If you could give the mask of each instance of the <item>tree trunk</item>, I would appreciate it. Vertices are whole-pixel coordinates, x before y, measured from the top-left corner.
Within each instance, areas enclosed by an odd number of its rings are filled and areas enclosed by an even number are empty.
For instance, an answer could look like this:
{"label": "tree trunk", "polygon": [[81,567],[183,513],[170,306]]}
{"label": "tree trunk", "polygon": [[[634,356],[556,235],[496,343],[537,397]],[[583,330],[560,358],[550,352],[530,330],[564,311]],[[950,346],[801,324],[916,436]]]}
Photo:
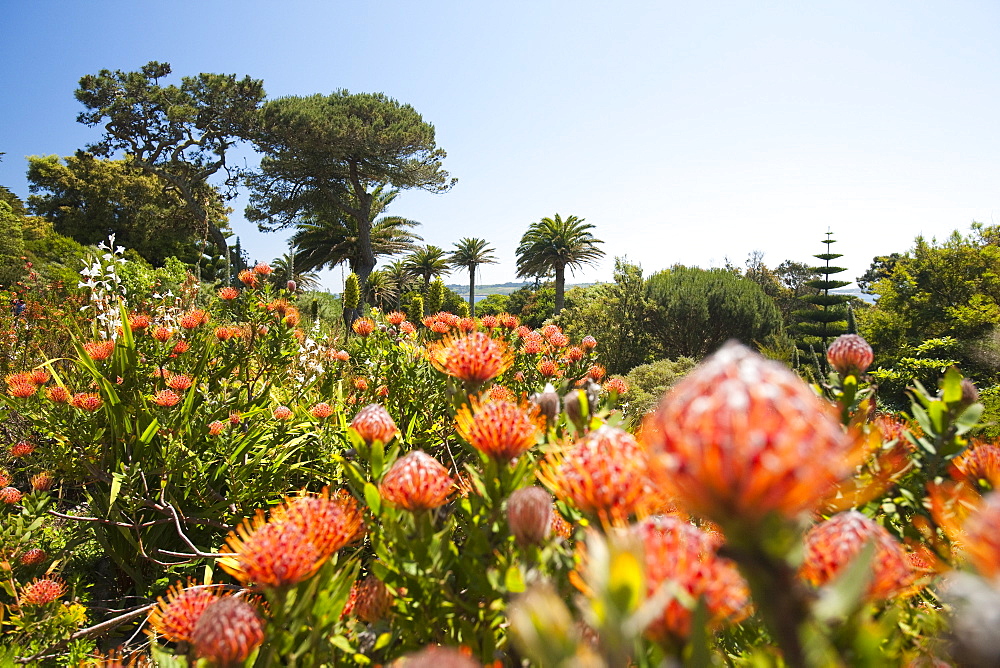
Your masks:
{"label": "tree trunk", "polygon": [[475,267],[473,266],[470,270],[469,306],[470,317],[475,317]]}
{"label": "tree trunk", "polygon": [[558,315],[564,307],[565,277],[565,266],[557,265],[555,268],[555,308],[554,315]]}
{"label": "tree trunk", "polygon": [[354,193],[358,203],[358,210],[349,213],[354,216],[358,227],[358,249],[360,255],[356,272],[359,280],[360,296],[358,306],[349,316],[351,323],[360,316],[364,309],[367,289],[367,281],[376,264],[371,238],[371,209],[373,198],[361,180],[356,161],[351,161],[350,166],[350,175]]}
{"label": "tree trunk", "polygon": [[[227,287],[232,284],[230,266],[229,248],[225,237],[219,228],[212,224],[208,220],[208,213],[204,212],[204,223],[214,243],[218,248],[222,256],[225,260],[224,269],[224,283]],[[240,258],[237,264],[242,265],[242,259]],[[242,269],[237,268],[237,274]]]}

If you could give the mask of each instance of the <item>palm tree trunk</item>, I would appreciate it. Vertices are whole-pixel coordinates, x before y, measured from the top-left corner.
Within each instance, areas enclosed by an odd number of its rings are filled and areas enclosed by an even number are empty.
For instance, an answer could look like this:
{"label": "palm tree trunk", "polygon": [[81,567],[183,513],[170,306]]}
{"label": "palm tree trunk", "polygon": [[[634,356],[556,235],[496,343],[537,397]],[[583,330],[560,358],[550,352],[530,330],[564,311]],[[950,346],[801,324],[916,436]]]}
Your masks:
{"label": "palm tree trunk", "polygon": [[557,265],[555,268],[555,308],[554,315],[558,315],[564,307],[565,277],[565,266]]}
{"label": "palm tree trunk", "polygon": [[475,268],[474,266],[470,268],[469,307],[470,317],[475,317]]}

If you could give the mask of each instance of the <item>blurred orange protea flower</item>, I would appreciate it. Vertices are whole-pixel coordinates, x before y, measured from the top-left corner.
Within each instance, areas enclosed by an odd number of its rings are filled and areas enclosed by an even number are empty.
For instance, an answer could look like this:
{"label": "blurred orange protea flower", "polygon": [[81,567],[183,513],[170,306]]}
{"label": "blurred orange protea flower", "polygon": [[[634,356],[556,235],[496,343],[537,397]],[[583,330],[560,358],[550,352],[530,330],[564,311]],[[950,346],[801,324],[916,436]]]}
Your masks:
{"label": "blurred orange protea flower", "polygon": [[349,425],[369,444],[377,440],[387,444],[398,432],[398,429],[391,416],[385,408],[378,404],[370,404],[359,411]]}
{"label": "blurred orange protea flower", "polygon": [[396,461],[382,479],[379,489],[382,498],[389,503],[410,511],[432,509],[439,507],[445,503],[455,487],[454,481],[445,467],[432,457],[421,450],[414,450]]}
{"label": "blurred orange protea flower", "polygon": [[239,326],[230,325],[226,326],[221,326],[215,329],[214,332],[215,337],[220,341],[227,341],[234,338],[240,338],[243,334],[243,330]]}
{"label": "blurred orange protea flower", "polygon": [[76,408],[90,412],[93,412],[101,408],[103,401],[97,394],[91,393],[77,393],[72,397],[71,404]]}
{"label": "blurred orange protea flower", "polygon": [[219,435],[226,429],[227,425],[225,422],[218,421],[214,421],[209,424],[209,434],[213,436]]}
{"label": "blurred orange protea flower", "polygon": [[654,516],[632,526],[629,532],[640,540],[644,549],[646,592],[649,598],[656,596],[662,586],[669,581],[692,598],[690,602],[671,597],[658,616],[646,629],[646,635],[659,642],[682,644],[689,637],[694,610],[690,603],[702,598],[707,610],[709,627],[715,629],[726,623],[737,623],[749,613],[749,589],[733,562],[716,555],[717,544],[713,537],[678,516]]}
{"label": "blurred orange protea flower", "polygon": [[802,380],[780,363],[766,359],[737,343],[728,343],[667,392],[657,412],[643,426],[643,439],[650,449],[652,473],[656,483],[670,492],[681,506],[727,528],[738,520],[748,531],[773,512],[790,519],[812,509],[865,457],[861,444],[843,430],[832,407],[818,398]]}
{"label": "blurred orange protea flower", "polygon": [[384,583],[372,574],[363,579],[356,581],[352,586],[347,604],[341,617],[353,614],[366,623],[375,623],[385,618],[389,613],[393,600],[392,596]]}
{"label": "blurred orange protea flower", "polygon": [[84,350],[91,359],[97,361],[105,360],[111,356],[114,350],[115,345],[114,341],[95,341],[84,343],[83,346]]}
{"label": "blurred orange protea flower", "polygon": [[507,499],[507,512],[508,526],[517,543],[522,546],[543,544],[552,531],[553,499],[547,491],[540,487],[531,485],[514,491]]}
{"label": "blurred orange protea flower", "polygon": [[500,325],[499,321],[496,316],[492,315],[485,315],[480,318],[480,323],[484,328],[492,330]]}
{"label": "blurred orange protea flower", "polygon": [[1000,491],[987,494],[965,520],[962,547],[977,571],[985,577],[995,577],[1000,574],[1000,517]]}
{"label": "blurred orange protea flower", "polygon": [[11,483],[12,479],[10,472],[6,469],[0,467],[0,488],[7,487]]}
{"label": "blurred orange protea flower", "polygon": [[406,313],[399,311],[393,311],[388,313],[386,317],[386,321],[393,325],[397,326],[401,324],[406,318]]}
{"label": "blurred orange protea flower", "polygon": [[1000,445],[974,440],[966,450],[959,456],[952,460],[950,471],[952,478],[959,480],[964,480],[973,485],[979,485],[981,481],[985,481],[993,489],[1000,488]]}
{"label": "blurred orange protea flower", "polygon": [[361,392],[367,391],[369,388],[369,383],[367,379],[363,377],[356,377],[353,382],[355,389]]}
{"label": "blurred orange protea flower", "polygon": [[334,358],[339,361],[345,362],[350,360],[350,356],[348,352],[344,350],[340,350],[333,354]]}
{"label": "blurred orange protea flower", "polygon": [[606,375],[606,368],[600,364],[594,364],[587,370],[587,375],[594,383],[601,383]]}
{"label": "blurred orange protea flower", "polygon": [[22,589],[19,599],[19,605],[23,606],[28,605],[35,605],[39,606],[47,604],[57,600],[65,593],[66,589],[65,583],[61,579],[54,577],[47,577],[43,578],[37,578]]}
{"label": "blurred orange protea flower", "polygon": [[865,372],[874,360],[873,350],[866,340],[857,334],[845,334],[840,336],[831,343],[827,350],[827,359],[833,369],[837,371],[841,376],[858,375]]}
{"label": "blurred orange protea flower", "polygon": [[43,471],[31,477],[29,480],[33,490],[38,491],[47,491],[51,489],[54,483],[54,479],[50,473]]}
{"label": "blurred orange protea flower", "polygon": [[400,332],[407,335],[413,335],[416,331],[416,327],[409,321],[403,321],[399,326]]}
{"label": "blurred orange protea flower", "polygon": [[522,354],[529,355],[540,354],[544,349],[543,341],[539,338],[526,338],[521,349]]}
{"label": "blurred orange protea flower", "polygon": [[551,339],[551,337],[557,334],[561,333],[561,328],[554,324],[548,324],[541,328],[540,334],[547,339]]}
{"label": "blurred orange protea flower", "polygon": [[0,503],[11,505],[19,504],[23,496],[17,488],[10,486],[0,488]]}
{"label": "blurred orange protea flower", "polygon": [[46,394],[51,401],[55,403],[67,403],[71,396],[69,391],[65,387],[56,385],[51,387],[46,390]]}
{"label": "blurred orange protea flower", "polygon": [[13,458],[18,458],[26,456],[34,452],[35,450],[35,445],[25,441],[19,441],[19,442],[10,447],[10,456]]}
{"label": "blurred orange protea flower", "polygon": [[616,377],[611,379],[604,384],[604,390],[610,393],[624,394],[628,392],[628,385],[624,379]]}
{"label": "blurred orange protea flower", "polygon": [[188,330],[191,330],[196,328],[207,321],[207,315],[204,311],[198,310],[191,313],[183,315],[178,322],[181,327]]}
{"label": "blurred orange protea flower", "polygon": [[191,387],[193,380],[188,376],[184,374],[177,374],[172,376],[166,381],[166,385],[171,389],[181,391],[185,390]]}
{"label": "blurred orange protea flower", "polygon": [[372,333],[375,329],[375,322],[370,318],[366,317],[362,317],[355,320],[352,324],[352,329],[358,336],[366,337]]}
{"label": "blurred orange protea flower", "polygon": [[208,659],[214,666],[242,666],[254,651],[264,642],[264,624],[254,607],[245,601],[234,596],[223,596],[210,603],[199,617],[192,630],[190,642],[195,655],[202,659]]}
{"label": "blurred orange protea flower", "polygon": [[140,331],[144,330],[150,326],[152,321],[148,315],[142,314],[131,314],[129,317],[129,326],[134,331]]}
{"label": "blurred orange protea flower", "polygon": [[562,348],[568,345],[570,340],[568,336],[560,331],[553,334],[547,338],[549,344],[557,348]]}
{"label": "blurred orange protea flower", "polygon": [[164,326],[157,326],[152,333],[152,337],[157,341],[164,343],[171,339],[174,333],[172,329]]}
{"label": "blurred orange protea flower", "polygon": [[19,558],[19,562],[23,565],[31,566],[40,564],[47,559],[47,555],[44,550],[37,548],[33,548],[23,552]]}
{"label": "blurred orange protea flower", "polygon": [[429,326],[432,331],[439,334],[444,334],[450,332],[450,327],[448,323],[442,320],[433,320]]}
{"label": "blurred orange protea flower", "polygon": [[325,560],[303,529],[292,522],[265,522],[263,511],[259,511],[255,517],[244,521],[228,537],[222,552],[232,552],[234,556],[220,559],[218,564],[243,584],[254,583],[262,587],[278,588],[298,583],[311,576]]}
{"label": "blurred orange protea flower", "polygon": [[31,377],[31,381],[37,385],[42,385],[46,383],[50,380],[50,375],[45,369],[37,368],[32,370],[30,375]]}
{"label": "blurred orange protea flower", "polygon": [[509,329],[515,329],[520,325],[520,321],[518,317],[509,313],[503,312],[496,316],[500,325]]}
{"label": "blurred orange protea flower", "polygon": [[173,355],[182,354],[189,350],[190,346],[189,341],[181,340],[176,343],[172,350]]}
{"label": "blurred orange protea flower", "polygon": [[292,410],[286,406],[281,405],[275,408],[273,412],[274,418],[278,420],[287,420],[291,418],[293,414]]}
{"label": "blurred orange protea flower", "polygon": [[152,402],[162,407],[172,407],[181,401],[181,396],[170,390],[159,390],[152,398]]}
{"label": "blurred orange protea flower", "polygon": [[860,553],[866,544],[871,541],[875,543],[875,551],[870,570],[872,576],[867,588],[867,597],[873,600],[886,599],[906,590],[915,580],[914,570],[903,546],[891,536],[886,529],[856,510],[850,510],[836,515],[812,527],[805,536],[805,557],[800,572],[801,576],[815,586],[822,586],[835,579]]}
{"label": "blurred orange protea flower", "polygon": [[503,401],[516,402],[516,397],[513,391],[504,385],[493,384],[487,392],[490,401]]}
{"label": "blurred orange protea flower", "polygon": [[228,418],[228,422],[232,425],[237,425],[241,422],[242,418],[242,414],[238,411],[230,411]]}
{"label": "blurred orange protea flower", "polygon": [[249,288],[255,288],[259,286],[260,282],[257,274],[255,274],[252,270],[246,269],[238,273],[238,280]]}
{"label": "blurred orange protea flower", "polygon": [[160,597],[155,608],[150,613],[148,619],[152,631],[171,642],[185,642],[190,641],[194,627],[204,610],[220,597],[220,591],[217,587],[193,586],[190,582],[186,588],[179,583],[174,584],[167,592],[166,597]]}
{"label": "blurred orange protea flower", "polygon": [[584,337],[581,341],[580,345],[584,350],[589,351],[594,349],[597,345],[596,339],[592,336],[589,335]]}
{"label": "blurred orange protea flower", "polygon": [[538,405],[528,403],[519,405],[511,401],[489,401],[482,403],[473,398],[470,405],[463,405],[457,413],[457,429],[460,435],[474,447],[493,459],[506,463],[519,456],[535,445],[537,436],[544,427],[544,421],[540,416]]}
{"label": "blurred orange protea flower", "polygon": [[581,360],[585,355],[583,349],[577,346],[573,346],[566,351],[566,355],[568,359],[572,362],[576,362]]}
{"label": "blurred orange protea flower", "polygon": [[5,379],[8,385],[32,385],[34,382],[30,373],[21,372],[7,375]]}
{"label": "blurred orange protea flower", "polygon": [[313,406],[309,411],[312,416],[321,419],[329,417],[333,412],[332,408],[327,402],[322,402]]}
{"label": "blurred orange protea flower", "polygon": [[536,368],[543,377],[550,378],[559,375],[559,369],[555,361],[548,359],[543,359],[536,364]]}
{"label": "blurred orange protea flower", "polygon": [[304,494],[300,496],[286,498],[285,503],[272,511],[270,522],[288,522],[301,529],[323,560],[327,558],[345,546],[363,537],[365,531],[361,512],[355,499],[346,491],[331,496],[328,489],[324,489],[320,494]]}
{"label": "blurred orange protea flower", "polygon": [[584,512],[607,520],[620,521],[634,513],[642,497],[648,490],[646,454],[632,435],[616,427],[605,425],[590,432],[567,450],[554,452],[543,461],[537,476],[560,499],[570,503]]}
{"label": "blurred orange protea flower", "polygon": [[438,370],[471,385],[479,385],[503,373],[513,364],[513,356],[503,342],[492,338],[483,332],[474,332],[466,334],[448,337],[441,341],[428,345],[429,362]]}
{"label": "blurred orange protea flower", "polygon": [[273,270],[268,263],[257,263],[253,269],[254,273],[263,276],[268,276],[272,274]]}
{"label": "blurred orange protea flower", "polygon": [[573,527],[560,513],[554,506],[551,515],[551,533],[567,541],[573,534]]}
{"label": "blurred orange protea flower", "polygon": [[239,292],[236,288],[230,287],[224,287],[218,291],[218,295],[220,299],[227,301],[235,299],[239,296]]}
{"label": "blurred orange protea flower", "polygon": [[33,396],[37,391],[38,387],[33,382],[22,383],[18,382],[12,383],[8,380],[8,391],[9,395],[15,398],[27,398]]}

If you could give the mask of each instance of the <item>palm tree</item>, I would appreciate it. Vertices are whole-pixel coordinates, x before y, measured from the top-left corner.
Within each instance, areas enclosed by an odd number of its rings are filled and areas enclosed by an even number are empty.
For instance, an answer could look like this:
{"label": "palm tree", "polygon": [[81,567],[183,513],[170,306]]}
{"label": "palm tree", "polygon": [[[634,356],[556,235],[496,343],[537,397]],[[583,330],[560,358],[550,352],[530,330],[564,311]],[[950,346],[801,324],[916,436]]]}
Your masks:
{"label": "palm tree", "polygon": [[[295,265],[297,270],[315,270],[334,267],[346,261],[352,272],[357,273],[363,260],[356,219],[341,212],[332,210],[303,220],[297,224],[298,230],[290,241],[296,248]],[[410,251],[416,248],[415,242],[423,239],[411,230],[421,223],[398,216],[382,216],[371,223],[371,245],[375,256],[393,255]],[[397,190],[384,191],[383,186],[373,189],[372,217],[382,214],[398,194]]]}
{"label": "palm tree", "polygon": [[464,268],[468,270],[470,283],[469,292],[469,299],[470,315],[475,318],[475,272],[480,264],[495,264],[499,262],[493,254],[495,249],[488,246],[487,240],[476,238],[463,238],[454,244],[455,250],[450,253],[449,264],[454,268]]}
{"label": "palm tree", "polygon": [[395,295],[395,303],[394,308],[398,310],[400,307],[400,299],[405,293],[414,288],[415,279],[413,274],[407,267],[403,260],[396,259],[381,270],[388,281],[392,284]]}
{"label": "palm tree", "polygon": [[391,277],[386,274],[385,270],[377,270],[370,273],[366,283],[364,300],[374,307],[385,312],[398,301],[399,294],[395,285]]}
{"label": "palm tree", "polygon": [[315,289],[319,286],[319,277],[315,272],[302,270],[295,262],[293,253],[289,252],[273,260],[270,264],[273,271],[270,277],[271,282],[280,287],[286,287],[288,280],[294,280],[299,290],[307,291]]}
{"label": "palm tree", "polygon": [[423,278],[423,290],[426,294],[431,279],[448,272],[449,264],[445,252],[442,248],[432,245],[416,248],[404,258],[404,266],[413,274]]}
{"label": "palm tree", "polygon": [[606,254],[596,246],[604,242],[593,237],[589,230],[595,227],[590,224],[585,224],[583,219],[571,215],[564,220],[557,214],[552,218],[544,218],[532,224],[523,236],[517,249],[517,277],[530,277],[544,275],[551,271],[555,277],[555,315],[564,308],[565,271],[568,266],[572,270],[595,262]]}

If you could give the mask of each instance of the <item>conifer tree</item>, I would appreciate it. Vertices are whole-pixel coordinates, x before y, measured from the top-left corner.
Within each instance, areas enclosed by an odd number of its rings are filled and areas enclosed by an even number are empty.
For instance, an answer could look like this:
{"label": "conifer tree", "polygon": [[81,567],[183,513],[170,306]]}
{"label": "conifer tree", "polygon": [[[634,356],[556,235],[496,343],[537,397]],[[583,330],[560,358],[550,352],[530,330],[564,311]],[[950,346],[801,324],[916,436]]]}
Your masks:
{"label": "conifer tree", "polygon": [[816,290],[816,294],[803,296],[802,300],[815,306],[817,308],[799,310],[794,313],[801,321],[795,326],[800,338],[796,345],[805,352],[814,351],[818,359],[825,365],[826,348],[830,340],[848,331],[848,313],[846,305],[851,299],[849,295],[836,293],[832,291],[850,284],[850,281],[838,280],[830,277],[843,272],[846,268],[830,265],[831,261],[843,256],[830,251],[830,245],[836,241],[832,237],[832,232],[828,231],[826,239],[821,242],[827,246],[827,251],[813,256],[825,263],[810,269],[821,276],[804,284]]}

